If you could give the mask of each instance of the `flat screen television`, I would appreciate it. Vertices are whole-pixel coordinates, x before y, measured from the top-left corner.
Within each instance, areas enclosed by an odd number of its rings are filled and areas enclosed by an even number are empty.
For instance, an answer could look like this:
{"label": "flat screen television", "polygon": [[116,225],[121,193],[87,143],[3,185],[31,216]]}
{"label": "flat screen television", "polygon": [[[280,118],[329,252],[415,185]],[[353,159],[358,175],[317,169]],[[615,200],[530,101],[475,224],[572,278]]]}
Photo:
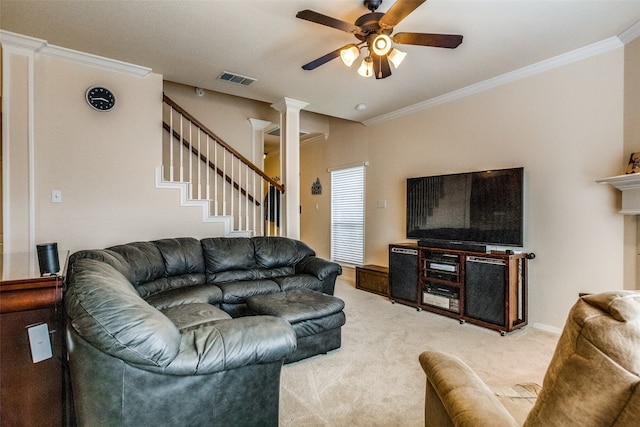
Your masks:
{"label": "flat screen television", "polygon": [[412,178],[407,178],[406,209],[406,238],[430,243],[424,246],[433,246],[439,243],[458,244],[507,246],[522,247],[524,238],[523,209],[524,202],[523,198],[524,172],[521,168],[515,168]]}

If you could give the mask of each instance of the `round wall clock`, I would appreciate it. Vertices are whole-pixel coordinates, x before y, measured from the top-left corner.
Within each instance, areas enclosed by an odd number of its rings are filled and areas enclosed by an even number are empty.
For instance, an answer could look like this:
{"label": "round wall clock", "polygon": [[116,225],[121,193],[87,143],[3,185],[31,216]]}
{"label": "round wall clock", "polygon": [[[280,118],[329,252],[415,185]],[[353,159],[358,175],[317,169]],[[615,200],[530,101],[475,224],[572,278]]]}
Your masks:
{"label": "round wall clock", "polygon": [[91,107],[98,111],[104,112],[113,109],[116,101],[115,96],[110,90],[104,87],[100,86],[91,86],[86,92],[86,100]]}

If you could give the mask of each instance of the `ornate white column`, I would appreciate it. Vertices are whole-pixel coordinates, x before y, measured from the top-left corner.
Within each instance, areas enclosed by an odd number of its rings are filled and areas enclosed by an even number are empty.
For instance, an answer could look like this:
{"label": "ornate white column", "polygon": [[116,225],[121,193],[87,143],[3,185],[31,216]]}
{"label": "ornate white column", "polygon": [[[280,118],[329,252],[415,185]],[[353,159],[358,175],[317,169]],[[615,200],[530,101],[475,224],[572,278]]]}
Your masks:
{"label": "ornate white column", "polygon": [[281,145],[280,154],[281,181],[284,185],[285,189],[282,211],[283,215],[284,236],[296,239],[300,238],[300,114],[300,110],[309,104],[289,98],[284,98],[271,106],[280,112]]}

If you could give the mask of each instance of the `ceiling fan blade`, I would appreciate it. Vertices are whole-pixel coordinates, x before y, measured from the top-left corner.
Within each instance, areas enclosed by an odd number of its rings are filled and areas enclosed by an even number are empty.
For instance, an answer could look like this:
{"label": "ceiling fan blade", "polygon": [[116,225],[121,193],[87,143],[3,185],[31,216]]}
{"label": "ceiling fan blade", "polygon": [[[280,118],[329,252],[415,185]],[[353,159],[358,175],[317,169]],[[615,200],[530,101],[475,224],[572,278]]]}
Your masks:
{"label": "ceiling fan blade", "polygon": [[416,33],[406,32],[404,33],[398,33],[393,36],[392,39],[394,43],[403,44],[426,46],[454,49],[462,43],[463,35],[436,34]]}
{"label": "ceiling fan blade", "polygon": [[314,69],[340,56],[340,51],[345,48],[352,45],[347,45],[340,48],[310,62],[302,66],[302,69],[309,71]]}
{"label": "ceiling fan blade", "polygon": [[387,56],[385,55],[382,56],[372,55],[373,60],[374,74],[376,79],[382,79],[387,77],[391,75],[391,70]]}
{"label": "ceiling fan blade", "polygon": [[427,0],[397,0],[378,22],[379,26],[384,29],[391,29],[423,3]]}
{"label": "ceiling fan blade", "polygon": [[355,34],[365,34],[360,27],[350,23],[343,21],[315,12],[311,10],[302,10],[297,13],[296,17],[305,20],[333,28],[350,33]]}

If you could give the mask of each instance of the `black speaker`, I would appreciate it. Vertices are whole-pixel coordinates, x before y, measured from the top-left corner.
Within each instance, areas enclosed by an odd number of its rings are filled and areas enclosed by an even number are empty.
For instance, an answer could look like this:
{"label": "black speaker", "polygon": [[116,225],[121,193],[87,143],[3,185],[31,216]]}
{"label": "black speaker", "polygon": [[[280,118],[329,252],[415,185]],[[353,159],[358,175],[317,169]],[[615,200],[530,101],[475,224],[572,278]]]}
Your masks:
{"label": "black speaker", "polygon": [[46,243],[37,245],[37,252],[40,272],[43,277],[46,274],[56,274],[60,270],[57,243]]}
{"label": "black speaker", "polygon": [[391,247],[389,255],[389,279],[390,295],[392,299],[396,298],[416,303],[418,303],[418,249],[399,247]]}
{"label": "black speaker", "polygon": [[506,315],[505,300],[505,291],[506,287],[505,276],[505,261],[501,259],[488,258],[482,257],[468,256],[465,265],[465,293],[464,297],[465,315],[473,318],[493,324],[502,326],[506,326],[505,313]]}

